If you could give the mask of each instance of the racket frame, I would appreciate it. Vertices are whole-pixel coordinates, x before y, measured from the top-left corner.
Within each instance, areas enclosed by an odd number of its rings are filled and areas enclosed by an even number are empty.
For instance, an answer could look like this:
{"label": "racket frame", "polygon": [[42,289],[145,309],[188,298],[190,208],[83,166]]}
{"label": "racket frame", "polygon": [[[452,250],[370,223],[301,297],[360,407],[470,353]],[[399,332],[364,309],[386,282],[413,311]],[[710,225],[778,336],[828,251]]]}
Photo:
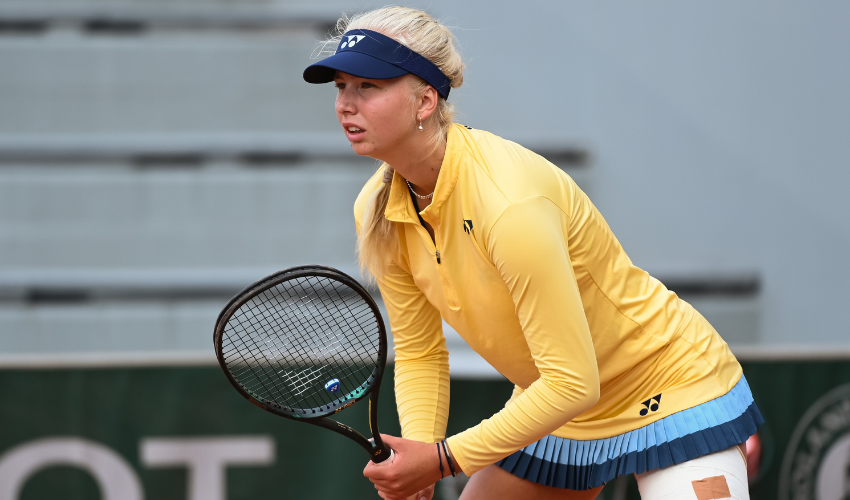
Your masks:
{"label": "racket frame", "polygon": [[[380,387],[385,367],[388,348],[386,330],[380,311],[371,296],[355,279],[336,269],[327,266],[310,265],[289,268],[272,274],[250,285],[233,297],[222,310],[217,319],[214,332],[214,342],[217,360],[226,377],[239,394],[258,407],[269,412],[282,417],[315,425],[335,432],[353,440],[366,450],[375,464],[380,463],[390,458],[393,451],[383,442],[379,431],[377,410]],[[276,403],[268,400],[258,400],[251,395],[236,381],[226,363],[222,347],[222,341],[227,323],[231,317],[242,305],[263,292],[286,281],[303,277],[315,277],[317,276],[335,280],[343,283],[361,296],[374,313],[379,331],[379,342],[378,359],[375,367],[367,380],[351,393],[360,393],[344,402],[337,402],[327,405],[325,410],[303,409],[303,414],[285,410]],[[369,394],[369,425],[374,438],[370,441],[358,431],[329,417],[361,400]]]}

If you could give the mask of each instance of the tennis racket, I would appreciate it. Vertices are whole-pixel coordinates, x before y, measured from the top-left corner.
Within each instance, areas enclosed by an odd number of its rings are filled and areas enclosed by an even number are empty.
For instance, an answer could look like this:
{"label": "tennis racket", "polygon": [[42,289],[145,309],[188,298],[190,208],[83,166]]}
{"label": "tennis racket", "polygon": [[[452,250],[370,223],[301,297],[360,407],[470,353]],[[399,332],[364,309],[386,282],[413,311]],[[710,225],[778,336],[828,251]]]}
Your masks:
{"label": "tennis racket", "polygon": [[[391,462],[393,452],[381,439],[378,428],[377,403],[387,352],[386,330],[378,308],[368,293],[356,280],[336,269],[320,266],[301,266],[280,271],[254,283],[232,299],[219,315],[214,332],[215,350],[219,364],[234,388],[253,404],[276,415],[320,426],[352,439],[366,450],[374,463]],[[373,440],[369,440],[354,429],[328,417],[350,406],[369,394],[369,421]]]}

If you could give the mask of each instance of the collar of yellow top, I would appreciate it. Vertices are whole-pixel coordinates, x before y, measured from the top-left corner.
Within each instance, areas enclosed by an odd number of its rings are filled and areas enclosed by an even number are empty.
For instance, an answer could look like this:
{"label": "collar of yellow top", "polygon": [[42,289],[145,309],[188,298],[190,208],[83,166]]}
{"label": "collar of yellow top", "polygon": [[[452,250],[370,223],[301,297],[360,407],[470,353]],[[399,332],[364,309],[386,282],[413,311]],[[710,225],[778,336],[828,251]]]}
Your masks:
{"label": "collar of yellow top", "polygon": [[[457,182],[463,154],[464,133],[466,129],[461,125],[453,124],[449,129],[445,153],[438,176],[432,203],[421,212],[424,218],[433,218],[433,220],[439,220],[442,207],[453,191]],[[418,224],[418,219],[404,179],[396,172],[392,180],[390,195],[385,212],[385,217],[389,220],[400,222],[408,222]]]}

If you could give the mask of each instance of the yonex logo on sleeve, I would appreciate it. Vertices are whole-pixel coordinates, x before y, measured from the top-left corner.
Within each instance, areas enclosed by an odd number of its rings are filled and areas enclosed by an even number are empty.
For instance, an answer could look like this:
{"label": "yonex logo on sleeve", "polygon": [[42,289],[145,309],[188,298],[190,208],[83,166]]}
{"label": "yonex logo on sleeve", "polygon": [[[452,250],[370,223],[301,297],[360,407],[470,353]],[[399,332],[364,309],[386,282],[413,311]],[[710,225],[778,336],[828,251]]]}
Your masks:
{"label": "yonex logo on sleeve", "polygon": [[364,38],[365,38],[365,35],[349,35],[351,36],[346,36],[347,40],[340,45],[340,50],[353,47],[353,46]]}
{"label": "yonex logo on sleeve", "polygon": [[464,218],[464,230],[467,234],[471,234],[471,232],[473,228],[473,224],[471,220],[465,220]]}

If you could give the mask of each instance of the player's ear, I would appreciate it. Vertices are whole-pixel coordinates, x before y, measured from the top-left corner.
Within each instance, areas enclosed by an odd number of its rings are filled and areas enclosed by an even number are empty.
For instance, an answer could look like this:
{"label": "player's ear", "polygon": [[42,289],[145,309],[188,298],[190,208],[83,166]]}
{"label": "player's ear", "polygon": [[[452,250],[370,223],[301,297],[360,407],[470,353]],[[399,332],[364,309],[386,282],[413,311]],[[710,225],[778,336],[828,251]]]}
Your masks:
{"label": "player's ear", "polygon": [[418,102],[417,117],[422,120],[425,120],[433,114],[437,107],[439,98],[439,95],[434,87],[428,85],[419,97]]}

